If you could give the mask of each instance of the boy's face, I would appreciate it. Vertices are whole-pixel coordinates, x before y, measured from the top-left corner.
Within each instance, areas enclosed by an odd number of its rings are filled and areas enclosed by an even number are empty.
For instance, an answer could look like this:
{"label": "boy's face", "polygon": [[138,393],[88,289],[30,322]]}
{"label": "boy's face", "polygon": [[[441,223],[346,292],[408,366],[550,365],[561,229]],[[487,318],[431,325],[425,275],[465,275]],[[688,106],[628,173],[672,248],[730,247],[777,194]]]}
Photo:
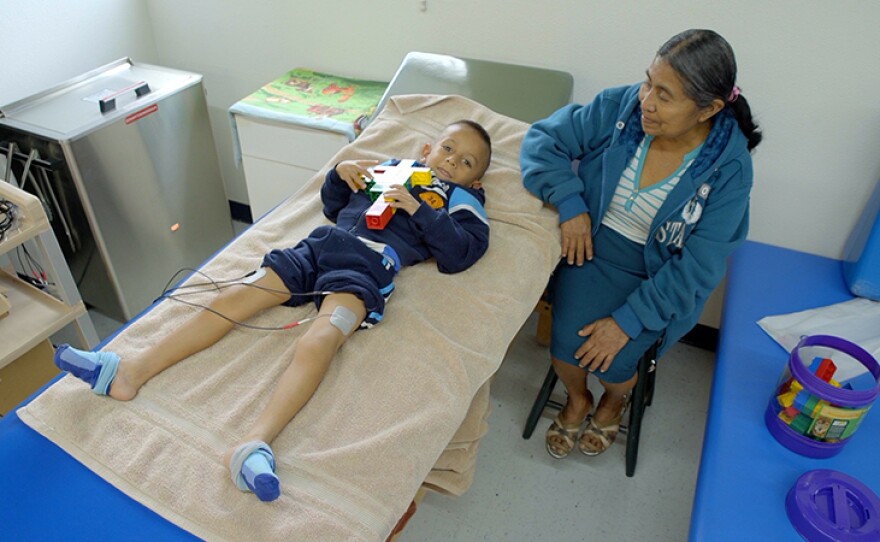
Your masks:
{"label": "boy's face", "polygon": [[422,152],[422,162],[432,169],[433,173],[440,178],[462,186],[479,188],[481,178],[488,166],[489,152],[487,145],[480,135],[471,127],[464,124],[455,124],[446,128],[434,145],[426,144]]}

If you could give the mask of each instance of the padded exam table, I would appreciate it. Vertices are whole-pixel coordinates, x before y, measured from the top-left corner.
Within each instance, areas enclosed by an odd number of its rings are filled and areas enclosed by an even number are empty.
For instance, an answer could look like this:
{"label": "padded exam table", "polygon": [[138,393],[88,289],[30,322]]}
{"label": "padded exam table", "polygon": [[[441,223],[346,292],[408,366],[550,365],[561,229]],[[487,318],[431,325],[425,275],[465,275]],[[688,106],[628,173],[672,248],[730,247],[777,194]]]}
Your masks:
{"label": "padded exam table", "polygon": [[[100,540],[198,540],[194,536],[166,520],[109,484],[21,421],[14,411],[0,420],[0,540],[66,540],[77,539]],[[527,122],[541,119],[571,101],[573,82],[570,74],[550,70],[424,53],[410,53],[403,61],[377,109],[377,115],[390,96],[415,93],[436,94],[458,94],[483,103],[501,114]],[[40,391],[22,404],[27,404],[44,390]]]}
{"label": "padded exam table", "polygon": [[829,469],[846,473],[880,494],[880,461],[876,458],[880,441],[880,412],[869,412],[857,431],[837,456],[826,459],[812,459],[792,452],[777,442],[765,426],[764,412],[788,358],[788,353],[755,323],[765,316],[791,313],[846,301],[854,298],[844,283],[840,261],[755,242],[747,242],[731,257],[716,364],[690,530],[690,540],[694,542],[771,540],[777,542],[803,540],[788,519],[785,507],[786,494],[802,474],[813,469]]}

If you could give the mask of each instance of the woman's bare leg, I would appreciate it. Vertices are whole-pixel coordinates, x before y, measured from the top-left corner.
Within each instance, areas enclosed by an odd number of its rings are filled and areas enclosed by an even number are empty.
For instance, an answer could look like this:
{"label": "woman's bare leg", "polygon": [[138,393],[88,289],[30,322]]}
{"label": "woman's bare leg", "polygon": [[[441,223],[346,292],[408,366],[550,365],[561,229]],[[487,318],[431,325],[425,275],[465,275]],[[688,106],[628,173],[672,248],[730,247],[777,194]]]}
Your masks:
{"label": "woman's bare leg", "polygon": [[592,397],[588,390],[587,371],[579,367],[551,357],[554,369],[565,387],[568,397],[566,404],[561,412],[561,418],[564,423],[571,424],[583,421],[592,409]]}
{"label": "woman's bare leg", "polygon": [[580,449],[584,454],[593,456],[603,452],[613,443],[617,435],[626,403],[627,397],[635,385],[638,376],[637,372],[628,380],[622,383],[612,383],[599,380],[605,391],[600,400],[591,422],[588,427],[583,433],[578,444]]}
{"label": "woman's bare leg", "polygon": [[606,425],[616,419],[620,414],[628,395],[632,392],[637,380],[638,374],[636,373],[627,381],[620,383],[612,383],[599,380],[605,391],[602,399],[594,414],[594,418],[599,425]]}
{"label": "woman's bare leg", "polygon": [[[551,361],[555,371],[565,388],[568,396],[567,401],[560,413],[559,417],[564,426],[569,427],[581,424],[593,408],[593,399],[587,388],[587,371],[577,366],[569,364],[551,356]],[[560,454],[567,454],[569,447],[562,436],[555,435],[548,431],[547,444],[555,451]],[[551,432],[554,427],[551,423]]]}

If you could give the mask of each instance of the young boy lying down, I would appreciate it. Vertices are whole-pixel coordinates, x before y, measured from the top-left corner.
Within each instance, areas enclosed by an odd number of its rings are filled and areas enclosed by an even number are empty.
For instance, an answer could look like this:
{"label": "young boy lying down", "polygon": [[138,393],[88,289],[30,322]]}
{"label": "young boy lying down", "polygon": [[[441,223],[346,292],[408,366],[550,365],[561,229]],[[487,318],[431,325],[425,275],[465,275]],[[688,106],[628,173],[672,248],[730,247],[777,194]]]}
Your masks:
{"label": "young boy lying down", "polygon": [[148,380],[187,357],[216,343],[238,323],[265,309],[279,305],[296,306],[314,300],[319,313],[298,343],[290,363],[282,374],[268,402],[244,438],[227,451],[224,460],[238,489],[254,492],[261,501],[277,500],[281,489],[270,444],[306,404],[322,380],[334,355],[355,330],[377,324],[383,318],[385,303],[394,289],[393,278],[401,268],[435,257],[439,271],[452,274],[469,268],[486,252],[489,236],[481,179],[491,160],[491,139],[483,127],[473,121],[461,120],[448,125],[434,144],[424,144],[420,161],[433,171],[430,185],[409,187],[394,185],[384,193],[396,211],[383,230],[367,228],[366,214],[372,202],[365,189],[374,161],[343,161],[327,174],[321,193],[325,214],[336,225],[319,227],[292,248],[271,250],[264,258],[260,269],[243,280],[221,290],[205,309],[147,349],[123,360],[113,352],[86,352],[64,345],[56,351],[55,362],[57,366],[90,384],[94,392],[124,401],[133,399]]}

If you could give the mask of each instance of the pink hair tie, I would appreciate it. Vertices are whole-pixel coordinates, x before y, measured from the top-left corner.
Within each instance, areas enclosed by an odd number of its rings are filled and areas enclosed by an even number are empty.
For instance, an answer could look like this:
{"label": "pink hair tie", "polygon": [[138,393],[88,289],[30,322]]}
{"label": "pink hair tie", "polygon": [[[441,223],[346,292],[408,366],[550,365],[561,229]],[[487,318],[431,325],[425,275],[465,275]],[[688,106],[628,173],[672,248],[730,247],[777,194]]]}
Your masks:
{"label": "pink hair tie", "polygon": [[736,101],[739,96],[741,92],[741,88],[736,85],[734,85],[727,99],[728,102],[732,103]]}

